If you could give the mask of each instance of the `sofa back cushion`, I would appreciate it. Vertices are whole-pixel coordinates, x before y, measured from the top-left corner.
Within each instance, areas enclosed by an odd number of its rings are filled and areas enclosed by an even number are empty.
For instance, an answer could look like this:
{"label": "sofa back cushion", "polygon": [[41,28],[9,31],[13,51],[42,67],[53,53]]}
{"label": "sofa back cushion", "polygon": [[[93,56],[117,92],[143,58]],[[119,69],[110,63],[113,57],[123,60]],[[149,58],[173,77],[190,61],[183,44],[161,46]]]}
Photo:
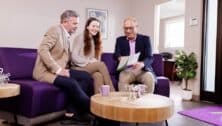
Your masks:
{"label": "sofa back cushion", "polygon": [[153,60],[152,67],[156,76],[163,76],[163,71],[164,73],[163,68],[163,58],[161,54],[156,54],[158,53],[154,54],[153,55]]}
{"label": "sofa back cushion", "polygon": [[113,75],[116,73],[117,63],[114,59],[113,54],[113,53],[103,53],[101,59],[106,65],[108,69],[108,70],[112,76]]}
{"label": "sofa back cushion", "polygon": [[10,79],[15,79],[28,78],[32,78],[32,75],[33,69],[37,55],[37,50],[35,49],[16,48],[14,48],[0,47],[0,68],[1,66],[4,70],[4,73],[9,73],[11,74]]}

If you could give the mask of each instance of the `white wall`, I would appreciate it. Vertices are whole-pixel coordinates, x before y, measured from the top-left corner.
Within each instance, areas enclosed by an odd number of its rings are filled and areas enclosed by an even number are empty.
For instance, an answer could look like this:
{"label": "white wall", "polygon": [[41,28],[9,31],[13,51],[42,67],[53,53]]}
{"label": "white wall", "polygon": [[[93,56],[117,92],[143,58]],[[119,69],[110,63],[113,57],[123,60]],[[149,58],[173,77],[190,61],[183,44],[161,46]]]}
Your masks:
{"label": "white wall", "polygon": [[139,28],[138,31],[140,33],[148,35],[151,37],[152,44],[153,44],[154,36],[154,16],[155,8],[154,10],[155,6],[154,7],[155,3],[154,1],[156,0],[132,0],[131,6],[132,10],[131,9],[132,16],[134,16],[138,21]]}
{"label": "white wall", "polygon": [[6,46],[9,47],[37,48],[41,40],[43,35],[50,26],[54,25],[59,24],[59,17],[62,12],[67,9],[72,9],[77,11],[80,15],[80,26],[78,30],[77,29],[77,34],[82,32],[86,19],[86,8],[107,9],[109,17],[108,22],[108,39],[103,40],[103,47],[104,51],[109,52],[113,52],[116,38],[117,37],[123,34],[122,23],[124,19],[128,16],[134,16],[138,19],[139,25],[139,32],[150,36],[153,43],[154,35],[154,22],[155,4],[167,1],[169,0],[142,0],[138,1],[132,0],[94,0],[93,2],[90,0],[39,0],[23,0],[17,1],[17,3],[13,0],[5,0],[1,1],[0,8],[1,23],[0,24],[0,47]]}
{"label": "white wall", "polygon": [[77,29],[77,34],[83,31],[84,26],[86,19],[86,8],[104,9],[108,10],[108,39],[103,41],[103,47],[104,51],[108,52],[112,52],[114,49],[115,41],[116,37],[123,34],[122,26],[122,22],[125,17],[129,15],[130,11],[129,10],[130,4],[129,0],[92,0],[94,1],[88,0],[21,0],[17,1],[11,0],[5,0],[1,1],[0,8],[0,15],[1,19],[0,26],[0,47],[14,47],[33,48],[37,48],[41,40],[43,35],[50,26],[54,25],[59,24],[60,15],[64,10],[68,9],[72,9],[77,11],[80,15],[80,26],[78,30]]}
{"label": "white wall", "polygon": [[[186,52],[195,52],[197,56],[198,64],[197,75],[195,79],[190,82],[189,82],[194,95],[200,95],[200,78],[201,60],[201,54],[202,46],[201,48],[202,38],[202,20],[203,4],[203,0],[186,0],[185,25],[185,48]],[[193,26],[192,26],[189,24],[190,20],[192,17],[196,17],[198,21],[198,24]]]}

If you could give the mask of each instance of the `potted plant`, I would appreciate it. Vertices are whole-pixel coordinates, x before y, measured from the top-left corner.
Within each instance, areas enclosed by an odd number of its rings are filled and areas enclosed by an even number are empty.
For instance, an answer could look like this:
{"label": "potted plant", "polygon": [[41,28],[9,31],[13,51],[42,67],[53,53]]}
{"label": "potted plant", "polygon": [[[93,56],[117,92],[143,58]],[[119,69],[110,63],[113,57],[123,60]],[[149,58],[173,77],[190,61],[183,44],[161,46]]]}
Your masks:
{"label": "potted plant", "polygon": [[184,80],[185,84],[185,89],[184,87],[182,96],[184,100],[191,100],[192,98],[192,90],[188,89],[188,80],[194,78],[196,75],[196,70],[198,66],[195,53],[193,52],[192,52],[188,55],[183,51],[182,50],[178,50],[177,52],[176,50],[176,73],[178,77]]}

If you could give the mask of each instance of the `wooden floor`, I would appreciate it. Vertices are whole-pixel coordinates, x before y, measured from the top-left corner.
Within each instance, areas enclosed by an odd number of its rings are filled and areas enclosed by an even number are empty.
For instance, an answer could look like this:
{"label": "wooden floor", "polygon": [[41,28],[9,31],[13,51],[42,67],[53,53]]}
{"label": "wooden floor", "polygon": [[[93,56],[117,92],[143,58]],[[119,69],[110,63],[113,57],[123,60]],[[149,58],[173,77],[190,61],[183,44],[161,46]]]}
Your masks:
{"label": "wooden floor", "polygon": [[[181,86],[176,82],[172,82],[171,87],[171,92],[170,97],[174,100],[175,104],[175,112],[173,116],[168,120],[168,125],[171,126],[212,126],[212,125],[196,120],[183,116],[177,113],[177,112],[182,110],[189,109],[193,108],[206,106],[211,105],[210,103],[200,102],[186,101],[182,101],[180,95],[181,90]],[[62,126],[58,120],[47,124],[43,124],[40,126]],[[163,123],[158,123],[154,124],[139,124],[139,126],[165,126],[165,124]],[[132,124],[122,123],[121,126],[136,126],[135,122],[134,124]],[[2,124],[0,119],[0,126],[11,126],[13,125],[6,124]],[[67,126],[79,126],[77,125],[64,125]]]}

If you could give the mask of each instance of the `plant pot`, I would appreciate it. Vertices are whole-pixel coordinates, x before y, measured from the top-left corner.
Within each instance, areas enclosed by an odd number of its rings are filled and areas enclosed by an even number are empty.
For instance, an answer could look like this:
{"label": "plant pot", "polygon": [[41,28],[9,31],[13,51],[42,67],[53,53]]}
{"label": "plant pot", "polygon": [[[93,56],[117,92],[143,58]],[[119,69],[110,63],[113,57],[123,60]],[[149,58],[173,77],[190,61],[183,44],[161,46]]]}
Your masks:
{"label": "plant pot", "polygon": [[191,100],[192,98],[192,90],[184,90],[183,88],[182,93],[182,99],[185,100]]}

